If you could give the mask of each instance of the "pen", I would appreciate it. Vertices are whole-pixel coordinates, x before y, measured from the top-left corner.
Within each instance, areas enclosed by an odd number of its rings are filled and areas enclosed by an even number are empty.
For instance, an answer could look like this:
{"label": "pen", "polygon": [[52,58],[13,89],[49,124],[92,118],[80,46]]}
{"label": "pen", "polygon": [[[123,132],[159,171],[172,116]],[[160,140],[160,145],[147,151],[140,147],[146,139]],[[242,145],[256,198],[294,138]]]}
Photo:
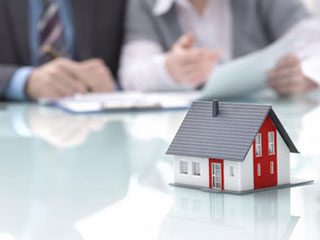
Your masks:
{"label": "pen", "polygon": [[55,59],[58,58],[62,57],[62,56],[55,48],[50,45],[44,45],[42,48],[43,52],[48,55]]}

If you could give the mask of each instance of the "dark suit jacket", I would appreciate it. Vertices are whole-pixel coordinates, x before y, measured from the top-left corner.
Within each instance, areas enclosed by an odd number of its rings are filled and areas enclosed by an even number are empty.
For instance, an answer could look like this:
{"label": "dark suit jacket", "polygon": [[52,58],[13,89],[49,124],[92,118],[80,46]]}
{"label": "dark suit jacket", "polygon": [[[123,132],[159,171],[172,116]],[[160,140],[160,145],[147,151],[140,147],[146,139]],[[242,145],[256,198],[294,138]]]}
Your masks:
{"label": "dark suit jacket", "polygon": [[[126,0],[71,0],[73,9],[73,18],[75,37],[75,49],[76,55],[75,60],[81,61],[90,58],[102,58],[115,75],[118,67],[118,63],[123,36],[123,27],[125,7]],[[18,67],[31,65],[29,42],[28,0],[0,0],[0,96],[8,82]]]}

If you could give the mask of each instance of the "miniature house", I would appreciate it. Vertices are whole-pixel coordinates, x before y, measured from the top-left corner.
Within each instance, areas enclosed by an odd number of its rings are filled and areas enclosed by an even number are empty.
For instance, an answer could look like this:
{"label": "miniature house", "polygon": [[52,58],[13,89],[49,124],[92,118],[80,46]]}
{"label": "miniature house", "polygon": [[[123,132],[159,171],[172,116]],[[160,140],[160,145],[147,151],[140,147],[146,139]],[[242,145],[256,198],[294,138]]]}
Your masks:
{"label": "miniature house", "polygon": [[178,186],[208,189],[233,193],[245,193],[261,189],[290,185],[290,153],[298,153],[297,149],[270,105],[239,104],[214,101],[199,101],[193,103],[169,148],[167,154],[174,155],[174,185]]}

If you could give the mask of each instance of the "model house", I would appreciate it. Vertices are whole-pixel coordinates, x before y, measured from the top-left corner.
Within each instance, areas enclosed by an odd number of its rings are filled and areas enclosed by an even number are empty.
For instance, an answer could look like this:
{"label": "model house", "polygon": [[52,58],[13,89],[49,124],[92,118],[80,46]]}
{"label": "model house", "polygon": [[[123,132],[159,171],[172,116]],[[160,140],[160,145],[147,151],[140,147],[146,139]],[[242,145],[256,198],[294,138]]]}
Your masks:
{"label": "model house", "polygon": [[289,186],[296,184],[290,181],[290,153],[298,153],[297,149],[270,105],[239,104],[215,101],[199,101],[193,103],[169,148],[167,154],[174,155],[174,185],[186,187],[199,188],[206,190],[223,191],[233,193],[247,193],[256,190],[267,188]]}

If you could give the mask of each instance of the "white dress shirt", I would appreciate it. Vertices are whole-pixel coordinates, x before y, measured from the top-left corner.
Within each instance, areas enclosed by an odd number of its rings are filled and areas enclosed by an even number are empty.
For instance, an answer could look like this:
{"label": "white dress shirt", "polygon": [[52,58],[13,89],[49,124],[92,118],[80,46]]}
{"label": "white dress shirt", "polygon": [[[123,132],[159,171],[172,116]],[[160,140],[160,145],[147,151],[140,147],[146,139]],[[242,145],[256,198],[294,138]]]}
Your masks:
{"label": "white dress shirt", "polygon": [[[213,50],[218,49],[223,52],[221,63],[232,59],[232,20],[229,0],[209,0],[202,16],[201,17],[188,0],[158,0],[155,6],[153,13],[155,17],[160,16],[167,13],[176,1],[179,20],[182,29],[185,34],[192,33],[195,38],[194,46],[208,48]],[[190,89],[192,87],[175,83],[168,73],[166,67],[166,55],[160,45],[154,42],[145,40],[141,40],[128,43],[124,46],[121,59],[119,74],[121,85],[126,90],[156,91],[167,90],[183,90]]]}

